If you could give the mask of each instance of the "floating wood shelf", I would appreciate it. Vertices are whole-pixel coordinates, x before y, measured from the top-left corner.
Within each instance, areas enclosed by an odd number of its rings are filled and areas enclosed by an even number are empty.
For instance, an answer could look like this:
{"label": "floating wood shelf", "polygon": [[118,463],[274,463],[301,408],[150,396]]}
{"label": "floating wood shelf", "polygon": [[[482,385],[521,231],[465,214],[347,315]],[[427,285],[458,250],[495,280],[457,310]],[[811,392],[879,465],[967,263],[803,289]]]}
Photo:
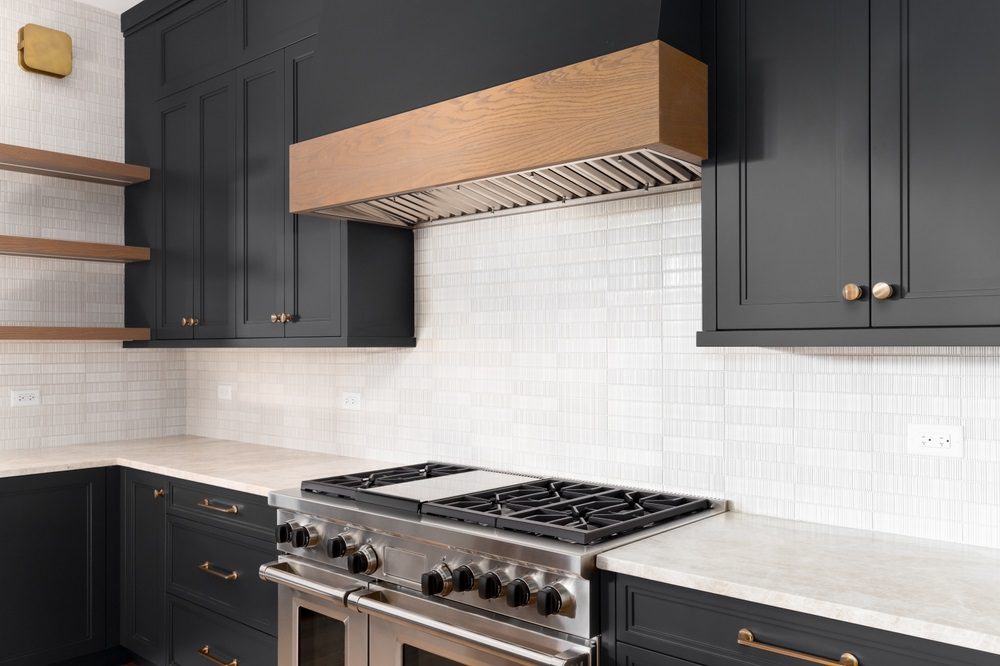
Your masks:
{"label": "floating wood shelf", "polygon": [[123,186],[144,182],[150,180],[150,171],[147,167],[109,161],[62,153],[5,144],[0,144],[0,170],[4,170],[44,175],[60,178]]}
{"label": "floating wood shelf", "polygon": [[0,254],[48,258],[69,259],[98,262],[119,263],[127,263],[147,261],[150,259],[150,248],[61,240],[0,235]]}
{"label": "floating wood shelf", "polygon": [[36,341],[150,341],[150,330],[146,328],[99,328],[77,327],[46,327],[24,326],[0,326],[0,340]]}

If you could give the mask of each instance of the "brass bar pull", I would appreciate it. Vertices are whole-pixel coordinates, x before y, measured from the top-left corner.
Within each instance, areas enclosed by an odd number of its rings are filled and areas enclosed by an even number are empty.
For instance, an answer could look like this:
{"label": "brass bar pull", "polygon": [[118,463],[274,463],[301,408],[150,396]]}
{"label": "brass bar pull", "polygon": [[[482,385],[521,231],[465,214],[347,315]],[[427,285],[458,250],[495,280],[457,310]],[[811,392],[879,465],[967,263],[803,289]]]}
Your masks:
{"label": "brass bar pull", "polygon": [[209,661],[218,666],[238,666],[239,662],[238,659],[233,659],[228,662],[211,654],[209,645],[203,645],[197,652]]}
{"label": "brass bar pull", "polygon": [[239,577],[238,572],[232,571],[227,571],[217,568],[210,561],[206,561],[199,565],[198,564],[198,569],[208,574],[227,581],[236,581]]}
{"label": "brass bar pull", "polygon": [[860,666],[859,660],[851,653],[842,654],[838,662],[809,654],[763,643],[757,642],[752,632],[748,629],[743,628],[738,631],[738,644],[747,647],[800,660],[806,662],[823,666]]}
{"label": "brass bar pull", "polygon": [[238,514],[239,510],[236,505],[220,506],[212,503],[209,499],[205,498],[198,503],[198,506],[205,509],[227,514]]}
{"label": "brass bar pull", "polygon": [[156,499],[163,498],[165,495],[165,491],[163,488],[153,489],[153,498]]}

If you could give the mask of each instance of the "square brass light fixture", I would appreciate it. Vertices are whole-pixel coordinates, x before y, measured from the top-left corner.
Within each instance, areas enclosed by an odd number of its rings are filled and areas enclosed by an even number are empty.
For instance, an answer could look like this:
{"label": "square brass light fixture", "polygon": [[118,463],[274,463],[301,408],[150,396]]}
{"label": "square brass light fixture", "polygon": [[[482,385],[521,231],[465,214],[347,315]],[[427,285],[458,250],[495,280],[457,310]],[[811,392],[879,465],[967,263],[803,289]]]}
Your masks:
{"label": "square brass light fixture", "polygon": [[72,39],[68,33],[33,24],[28,24],[19,29],[18,42],[19,64],[26,71],[62,78],[72,73]]}

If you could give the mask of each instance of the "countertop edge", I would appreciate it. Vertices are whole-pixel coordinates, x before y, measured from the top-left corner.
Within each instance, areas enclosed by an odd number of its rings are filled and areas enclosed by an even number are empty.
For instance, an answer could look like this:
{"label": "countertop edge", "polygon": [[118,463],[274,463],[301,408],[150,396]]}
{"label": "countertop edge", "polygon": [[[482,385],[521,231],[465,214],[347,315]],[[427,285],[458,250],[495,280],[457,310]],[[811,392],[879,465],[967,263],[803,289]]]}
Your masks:
{"label": "countertop edge", "polygon": [[650,566],[615,558],[613,551],[598,555],[597,567],[601,570],[695,590],[726,597],[900,634],[987,653],[1000,654],[1000,635],[990,635],[953,626],[893,615],[856,606],[851,606],[721,579],[674,571],[664,566],[657,567],[655,574],[650,575]]}

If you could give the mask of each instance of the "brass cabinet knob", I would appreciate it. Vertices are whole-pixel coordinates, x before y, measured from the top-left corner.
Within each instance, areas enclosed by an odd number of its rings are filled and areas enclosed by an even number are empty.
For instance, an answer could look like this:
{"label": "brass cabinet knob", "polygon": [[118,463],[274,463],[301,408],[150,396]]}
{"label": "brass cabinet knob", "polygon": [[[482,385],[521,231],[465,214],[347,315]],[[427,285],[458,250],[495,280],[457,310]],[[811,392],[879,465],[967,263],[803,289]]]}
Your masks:
{"label": "brass cabinet knob", "polygon": [[853,283],[847,283],[842,289],[842,295],[845,301],[856,301],[861,299],[863,295],[863,288],[857,284]]}
{"label": "brass cabinet knob", "polygon": [[181,325],[182,327],[186,327],[189,325],[189,321],[186,317],[182,317],[181,321]]}
{"label": "brass cabinet knob", "polygon": [[894,292],[892,285],[884,282],[878,282],[872,288],[872,294],[875,299],[880,300],[887,300],[893,296]]}
{"label": "brass cabinet knob", "polygon": [[154,499],[156,499],[161,498],[165,496],[165,490],[162,488],[157,488],[159,489],[154,489],[153,494]]}
{"label": "brass cabinet knob", "polygon": [[195,327],[199,325],[200,324],[200,320],[196,318],[192,318],[190,321],[190,325]]}
{"label": "brass cabinet knob", "polygon": [[279,323],[279,315],[273,313],[270,317],[271,322],[274,323]]}
{"label": "brass cabinet knob", "polygon": [[290,323],[293,321],[294,317],[292,314],[282,313],[279,318],[281,323]]}

